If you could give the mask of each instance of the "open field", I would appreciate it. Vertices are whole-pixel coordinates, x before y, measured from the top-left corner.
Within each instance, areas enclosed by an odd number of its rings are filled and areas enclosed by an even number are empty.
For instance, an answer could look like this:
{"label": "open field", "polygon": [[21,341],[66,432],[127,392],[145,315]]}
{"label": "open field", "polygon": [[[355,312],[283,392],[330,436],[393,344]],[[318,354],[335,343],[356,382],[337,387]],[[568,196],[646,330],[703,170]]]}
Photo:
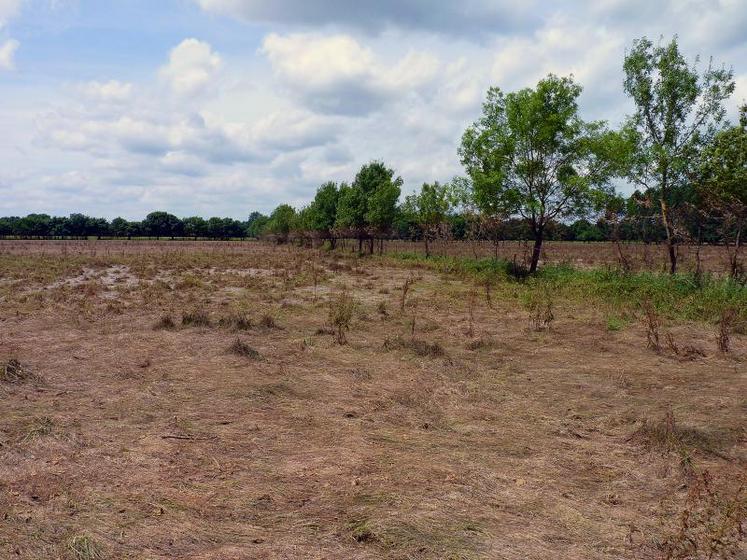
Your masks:
{"label": "open field", "polygon": [[[719,310],[692,303],[647,308],[633,290],[629,301],[548,279],[520,282],[497,276],[486,280],[391,256],[360,258],[344,250],[334,253],[255,243],[127,242],[0,242],[0,558],[131,559],[589,559],[706,558],[710,549],[747,559],[747,545],[737,540],[747,512],[747,341],[740,307],[724,353],[717,344]],[[716,286],[721,302],[744,302],[744,288]],[[583,249],[580,265],[600,265],[603,251]],[[653,329],[659,348],[649,347]]]}
{"label": "open field", "polygon": [[[119,254],[137,254],[141,252],[173,252],[186,253],[194,250],[224,253],[254,253],[257,243],[253,241],[200,241],[182,240],[176,241],[142,240],[79,241],[12,240],[0,241],[0,254],[84,254],[90,256],[115,256]],[[542,264],[565,264],[577,267],[618,267],[620,262],[618,248],[611,242],[587,242],[545,241],[543,251]],[[503,259],[523,263],[529,259],[533,245],[527,241],[502,241],[497,244],[487,241],[433,241],[431,245],[432,253],[439,256],[484,258],[497,256]],[[669,264],[666,245],[662,244],[631,243],[621,243],[622,250],[632,269],[659,272],[667,271]],[[726,274],[730,269],[730,251],[724,246],[704,245],[699,248],[701,271],[719,275]],[[698,246],[683,244],[678,247],[678,261],[682,272],[694,272],[697,267]],[[385,254],[410,253],[424,254],[424,243],[400,240],[389,240],[384,243]],[[340,249],[357,249],[357,242],[353,240],[344,240],[340,242]]]}

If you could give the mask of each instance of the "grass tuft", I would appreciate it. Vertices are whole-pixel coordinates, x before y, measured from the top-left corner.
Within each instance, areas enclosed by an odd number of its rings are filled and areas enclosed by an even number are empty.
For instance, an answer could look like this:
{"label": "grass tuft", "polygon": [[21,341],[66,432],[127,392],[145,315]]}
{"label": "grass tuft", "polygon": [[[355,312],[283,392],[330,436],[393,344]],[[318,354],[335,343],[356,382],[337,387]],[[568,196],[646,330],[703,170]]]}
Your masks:
{"label": "grass tuft", "polygon": [[182,325],[188,327],[208,327],[212,326],[212,322],[208,314],[201,310],[197,310],[183,314],[182,319]]}
{"label": "grass tuft", "polygon": [[255,359],[255,360],[260,358],[260,353],[249,345],[238,338],[236,338],[234,342],[229,346],[228,351],[236,355],[248,358]]}
{"label": "grass tuft", "polygon": [[70,552],[75,560],[101,560],[105,557],[99,544],[90,537],[86,535],[80,535],[78,536],[74,536],[67,540],[67,548]]}

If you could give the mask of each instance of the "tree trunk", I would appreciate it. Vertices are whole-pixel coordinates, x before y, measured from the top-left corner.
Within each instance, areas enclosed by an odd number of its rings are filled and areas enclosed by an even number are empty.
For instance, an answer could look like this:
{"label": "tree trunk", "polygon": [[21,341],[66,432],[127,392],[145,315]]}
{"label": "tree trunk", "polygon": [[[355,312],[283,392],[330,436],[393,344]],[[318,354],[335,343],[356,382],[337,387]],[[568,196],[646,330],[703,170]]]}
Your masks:
{"label": "tree trunk", "polygon": [[535,232],[535,240],[532,254],[530,267],[529,272],[531,274],[535,273],[538,267],[538,263],[541,255],[541,251],[543,242],[543,233],[544,233],[542,229],[537,229]]}
{"label": "tree trunk", "polygon": [[741,245],[741,235],[743,227],[741,219],[738,223],[735,241],[734,251],[732,255],[731,264],[731,274],[732,278],[737,279],[740,275],[739,257]]}
{"label": "tree trunk", "polygon": [[667,239],[667,246],[669,255],[670,267],[670,274],[675,274],[677,270],[677,255],[673,229],[669,219],[667,204],[662,194],[660,198],[660,203],[662,215],[662,221],[665,228]]}
{"label": "tree trunk", "polygon": [[430,256],[430,252],[428,236],[426,235],[424,236],[425,250],[425,254],[426,258],[429,258]]}

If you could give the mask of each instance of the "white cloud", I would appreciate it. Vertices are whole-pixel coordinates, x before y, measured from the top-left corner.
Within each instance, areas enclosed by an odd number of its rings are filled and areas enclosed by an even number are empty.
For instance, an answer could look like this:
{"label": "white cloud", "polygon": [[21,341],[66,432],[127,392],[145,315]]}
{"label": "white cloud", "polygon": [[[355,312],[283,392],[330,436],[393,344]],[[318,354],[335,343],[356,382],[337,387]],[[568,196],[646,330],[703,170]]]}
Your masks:
{"label": "white cloud", "polygon": [[221,57],[213,51],[208,43],[192,38],[184,40],[170,52],[168,64],[162,68],[160,73],[175,93],[179,95],[191,96],[203,92],[215,78],[222,65]]}
{"label": "white cloud", "polygon": [[364,47],[355,39],[348,35],[291,34],[283,36],[270,33],[263,42],[262,51],[268,58],[278,78],[289,87],[289,91],[314,110],[326,113],[349,115],[366,114],[379,108],[388,100],[406,95],[434,81],[439,68],[439,61],[430,53],[411,51],[392,65],[378,59],[369,48]]}
{"label": "white cloud", "polygon": [[19,41],[10,38],[0,45],[0,70],[11,70],[15,69],[14,58],[15,53],[19,46]]}
{"label": "white cloud", "polygon": [[106,102],[120,103],[128,101],[132,97],[133,88],[132,84],[115,80],[111,80],[106,82],[92,81],[81,85],[80,90],[83,95],[95,101]]}
{"label": "white cloud", "polygon": [[21,4],[21,0],[0,0],[0,29],[6,26],[10,19],[16,16],[20,11]]}

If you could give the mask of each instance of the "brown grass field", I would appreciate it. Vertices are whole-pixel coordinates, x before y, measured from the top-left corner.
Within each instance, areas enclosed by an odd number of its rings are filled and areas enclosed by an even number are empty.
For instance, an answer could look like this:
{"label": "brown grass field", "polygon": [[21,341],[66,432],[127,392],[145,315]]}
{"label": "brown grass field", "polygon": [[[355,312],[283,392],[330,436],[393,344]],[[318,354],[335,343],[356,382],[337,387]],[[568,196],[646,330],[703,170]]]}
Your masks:
{"label": "brown grass field", "polygon": [[347,252],[330,253],[253,243],[0,242],[0,558],[89,560],[96,559],[572,559],[747,558],[747,545],[739,540],[747,511],[747,334],[733,333],[729,354],[717,350],[714,324],[670,320],[662,326],[667,342],[659,353],[648,348],[643,315],[634,312],[612,329],[609,308],[591,301],[555,299],[549,326],[533,325],[513,283],[495,287],[489,301],[480,285],[386,257],[359,258]]}

